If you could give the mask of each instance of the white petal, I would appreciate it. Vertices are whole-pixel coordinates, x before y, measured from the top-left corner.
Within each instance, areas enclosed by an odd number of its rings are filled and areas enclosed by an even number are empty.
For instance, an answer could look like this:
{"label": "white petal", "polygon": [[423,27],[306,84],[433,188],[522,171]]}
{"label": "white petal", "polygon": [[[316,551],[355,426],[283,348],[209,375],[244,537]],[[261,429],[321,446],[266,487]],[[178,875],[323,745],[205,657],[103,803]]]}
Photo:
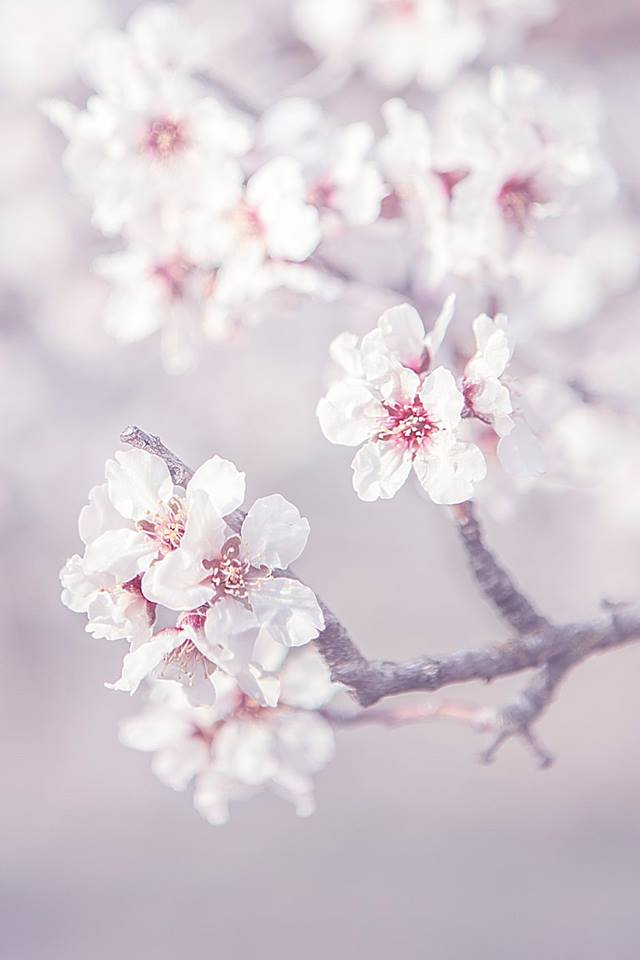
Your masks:
{"label": "white petal", "polygon": [[181,630],[174,628],[169,628],[159,632],[154,638],[132,650],[124,657],[121,678],[113,684],[105,683],[106,688],[128,692],[133,695],[143,680],[151,674],[163,661],[166,655],[181,645],[185,641]]}
{"label": "white petal", "polygon": [[353,486],[360,499],[367,501],[373,501],[380,498],[385,499],[393,497],[406,481],[411,469],[411,457],[409,453],[392,442],[371,442],[364,445],[356,454],[351,465],[353,472]]}
{"label": "white petal", "polygon": [[187,492],[188,496],[197,491],[203,491],[209,498],[219,515],[223,517],[234,511],[242,504],[245,494],[245,474],[239,471],[233,463],[218,456],[214,456],[199,467],[194,474],[188,485]]}
{"label": "white petal", "polygon": [[523,479],[539,476],[545,469],[543,452],[538,439],[524,420],[517,419],[511,433],[502,437],[498,444],[497,452],[501,464],[507,473]]}
{"label": "white petal", "polygon": [[285,569],[299,557],[305,548],[309,536],[310,528],[308,520],[302,517],[296,507],[278,493],[255,501],[243,522],[241,533],[241,556],[255,566],[265,565],[272,569]]}
{"label": "white petal", "polygon": [[149,600],[162,604],[172,610],[192,610],[207,602],[214,595],[214,589],[200,560],[181,548],[168,554],[149,568],[142,580],[142,591]]}
{"label": "white petal", "polygon": [[313,590],[297,581],[286,577],[279,577],[270,580],[260,581],[256,587],[250,589],[250,602],[258,619],[276,641],[286,646],[300,646],[315,638],[324,627],[324,619]]}
{"label": "white petal", "polygon": [[434,502],[440,504],[454,504],[469,500],[473,495],[475,482],[482,480],[486,475],[486,462],[480,449],[472,443],[453,441],[444,438],[430,446],[426,455],[418,455],[414,462],[415,471],[421,484]]}
{"label": "white petal", "polygon": [[431,330],[427,335],[425,339],[431,363],[439,350],[443,342],[450,323],[454,314],[456,298],[454,294],[450,294],[446,299],[438,316],[435,321]]}
{"label": "white petal", "polygon": [[417,371],[421,369],[425,360],[425,332],[423,323],[416,309],[407,303],[387,309],[378,320],[378,329],[380,330],[385,348],[403,365]]}
{"label": "white petal", "polygon": [[109,499],[107,484],[105,483],[92,488],[89,494],[89,503],[81,510],[78,523],[80,538],[86,544],[95,539],[107,530],[126,526],[121,515],[115,508]]}
{"label": "white petal", "polygon": [[335,754],[335,738],[331,726],[325,719],[311,712],[297,711],[277,719],[276,726],[279,750],[283,764],[300,773],[315,773],[327,764]]}
{"label": "white petal", "polygon": [[426,377],[420,390],[419,395],[425,408],[434,418],[438,426],[450,429],[454,429],[459,424],[464,403],[463,395],[457,386],[453,374],[447,369],[443,367],[438,367]]}
{"label": "white petal", "polygon": [[329,388],[326,396],[318,402],[317,413],[321,428],[326,438],[333,443],[351,446],[355,446],[370,438],[376,429],[376,425],[385,415],[384,407],[373,397],[369,388],[361,384],[338,381]]}
{"label": "white petal", "polygon": [[258,630],[259,625],[258,620],[254,613],[242,604],[228,597],[224,597],[212,605],[207,611],[205,622],[205,641],[214,658],[222,658],[220,649],[228,646],[234,636],[253,629]]}
{"label": "white petal", "polygon": [[334,338],[330,345],[330,354],[333,361],[337,364],[351,377],[362,377],[363,373],[358,342],[359,339],[355,333],[345,331]]}
{"label": "white petal", "polygon": [[86,613],[90,605],[109,578],[100,572],[91,574],[85,572],[83,559],[77,554],[69,558],[60,572],[60,581],[63,588],[61,596],[62,603],[71,610],[78,613]]}
{"label": "white petal", "polygon": [[281,701],[288,705],[309,710],[314,710],[326,705],[341,687],[331,681],[329,668],[323,658],[312,644],[289,654],[281,672]]}
{"label": "white petal", "polygon": [[128,528],[109,530],[87,545],[84,562],[87,572],[99,571],[112,574],[119,583],[127,582],[146,570],[158,553],[158,545],[145,534]]}
{"label": "white petal", "polygon": [[275,753],[275,743],[273,734],[268,724],[256,721],[230,721],[222,728],[215,741],[215,757],[216,767],[225,774],[249,785],[265,784],[276,771],[278,765]]}
{"label": "white petal", "polygon": [[180,549],[193,560],[200,561],[207,559],[214,559],[218,557],[225,540],[230,533],[230,529],[206,492],[200,489],[193,490],[189,489],[187,496],[187,519],[184,534],[180,543]]}
{"label": "white petal", "polygon": [[152,763],[152,770],[159,780],[175,790],[184,790],[190,782],[200,771],[204,770],[210,761],[210,750],[204,740],[196,737],[190,737],[182,742],[162,749],[154,757]]}
{"label": "white petal", "polygon": [[119,740],[124,746],[141,751],[152,752],[177,743],[189,736],[193,726],[187,717],[181,716],[178,712],[162,707],[151,707],[140,714],[127,719],[119,724]]}
{"label": "white petal", "polygon": [[145,451],[137,450],[117,451],[114,460],[107,461],[105,470],[110,500],[123,517],[135,520],[143,519],[147,514],[156,512],[160,504],[169,500],[173,494],[174,486],[166,464],[160,458]]}

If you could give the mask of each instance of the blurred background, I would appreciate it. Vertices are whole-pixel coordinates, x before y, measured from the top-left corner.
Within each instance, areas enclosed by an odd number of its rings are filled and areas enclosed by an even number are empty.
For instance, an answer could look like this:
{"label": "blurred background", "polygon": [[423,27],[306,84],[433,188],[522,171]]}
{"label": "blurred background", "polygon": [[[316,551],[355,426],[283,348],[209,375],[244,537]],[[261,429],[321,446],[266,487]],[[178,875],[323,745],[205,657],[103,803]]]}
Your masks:
{"label": "blurred background", "polygon": [[[640,952],[640,742],[638,716],[639,646],[588,661],[572,673],[539,728],[557,760],[555,767],[542,773],[519,743],[509,743],[491,768],[478,764],[482,735],[446,724],[339,732],[337,757],[318,779],[316,816],[303,821],[269,795],[235,808],[229,827],[211,828],[194,813],[188,795],[173,793],[154,780],[147,757],[119,746],[116,725],[135,705],[102,685],[118,675],[120,650],[84,635],[82,621],[59,603],[58,570],[77,546],[77,513],[129,422],[157,434],[192,466],[219,452],[248,473],[250,498],[280,491],[309,517],[313,536],[298,571],[339,614],[366,655],[401,658],[493,642],[506,633],[475,588],[447,515],[409,489],[389,503],[361,504],[350,489],[349,452],[324,441],[313,411],[326,383],[327,345],[339,330],[371,328],[378,309],[365,301],[308,306],[295,319],[274,316],[232,344],[211,347],[195,373],[169,379],[149,342],[122,348],[100,330],[104,289],[88,268],[105,243],[90,227],[87,206],[73,196],[61,168],[62,138],[39,113],[42,96],[75,94],[74,48],[99,23],[122,24],[135,5],[108,0],[64,0],[60,3],[0,0],[1,151],[0,280],[2,284],[0,367],[2,672],[0,686],[3,791],[0,795],[1,956],[18,960],[203,955],[279,958],[401,955],[502,960],[636,960]],[[520,498],[508,523],[487,518],[488,537],[523,586],[555,618],[594,614],[600,598],[621,599],[637,594],[640,538],[637,478],[629,476],[626,504],[589,492],[534,490]],[[522,60],[592,80],[604,96],[610,153],[633,205],[640,195],[639,77],[640,11],[635,0],[561,0],[559,18],[533,32]],[[503,703],[524,680],[452,691],[477,703]],[[635,290],[600,325],[637,316],[640,296]],[[277,25],[281,4],[271,0],[260,14]],[[242,76],[247,91],[260,86],[258,55],[254,75]],[[220,29],[229,28],[230,8],[219,0]],[[251,5],[242,2],[237,17],[252,19]],[[637,420],[627,439],[638,444]]]}

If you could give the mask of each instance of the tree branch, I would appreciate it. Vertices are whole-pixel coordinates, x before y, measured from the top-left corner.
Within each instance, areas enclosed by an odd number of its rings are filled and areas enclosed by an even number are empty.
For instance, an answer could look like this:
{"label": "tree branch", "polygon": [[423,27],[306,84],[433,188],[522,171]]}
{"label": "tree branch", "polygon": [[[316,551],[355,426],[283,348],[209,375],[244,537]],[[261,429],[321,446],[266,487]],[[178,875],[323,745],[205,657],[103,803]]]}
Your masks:
{"label": "tree branch", "polygon": [[520,634],[528,634],[549,626],[548,621],[536,611],[532,604],[517,588],[508,574],[484,543],[481,530],[471,501],[455,506],[453,511],[458,524],[461,540],[466,552],[474,576],[485,595],[503,618]]}
{"label": "tree branch", "polygon": [[[502,744],[512,736],[522,737],[537,755],[542,765],[548,766],[552,759],[534,737],[531,727],[551,701],[557,687],[570,668],[592,654],[640,640],[640,604],[606,604],[603,613],[589,620],[554,625],[540,615],[514,585],[511,579],[485,545],[471,505],[466,504],[456,510],[462,538],[475,576],[485,595],[518,633],[514,638],[488,647],[464,650],[442,656],[424,657],[407,662],[367,660],[354,643],[344,625],[325,603],[319,600],[325,619],[325,627],[315,642],[330,668],[333,680],[344,684],[362,707],[369,707],[385,697],[411,691],[436,691],[450,685],[475,680],[490,680],[534,668],[540,670],[519,696],[498,713],[495,723],[498,735],[483,756],[484,761],[491,761]],[[130,425],[121,435],[122,441],[161,457],[166,464],[175,483],[184,487],[193,472],[156,437]],[[239,509],[226,518],[232,529],[239,530],[245,513]],[[377,722],[392,722],[390,713],[366,711]],[[442,715],[443,707],[423,707],[422,717]]]}

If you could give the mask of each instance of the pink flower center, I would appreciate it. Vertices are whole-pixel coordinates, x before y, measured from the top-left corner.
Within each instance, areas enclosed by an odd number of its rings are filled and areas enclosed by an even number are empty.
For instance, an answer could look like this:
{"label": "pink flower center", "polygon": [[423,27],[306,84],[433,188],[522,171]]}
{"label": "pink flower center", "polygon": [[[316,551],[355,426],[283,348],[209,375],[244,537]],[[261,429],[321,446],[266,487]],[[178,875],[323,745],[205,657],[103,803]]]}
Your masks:
{"label": "pink flower center", "polygon": [[374,439],[378,441],[391,441],[415,455],[431,438],[438,429],[419,397],[415,397],[413,401],[389,403],[384,404],[388,417],[383,427]]}
{"label": "pink flower center", "polygon": [[166,505],[165,509],[161,510],[154,514],[150,514],[145,518],[137,522],[136,528],[158,542],[161,552],[165,554],[174,550],[179,546],[186,527],[186,513],[183,501],[176,497],[172,497]]}
{"label": "pink flower center", "polygon": [[307,202],[319,208],[329,208],[332,206],[335,189],[333,184],[326,180],[320,179],[310,190],[307,197]]}
{"label": "pink flower center", "polygon": [[449,171],[435,171],[445,189],[448,199],[451,200],[456,186],[468,176],[468,171],[464,170],[453,170]]}
{"label": "pink flower center", "polygon": [[164,117],[151,120],[148,125],[144,142],[145,149],[158,159],[165,162],[183,149],[187,145],[186,131],[183,123]]}
{"label": "pink flower center", "polygon": [[264,232],[264,226],[256,209],[250,206],[244,199],[240,203],[233,214],[233,220],[240,233],[248,237],[254,237],[261,236]]}
{"label": "pink flower center", "polygon": [[203,677],[208,678],[218,668],[202,654],[191,640],[187,639],[164,657],[162,672],[163,677],[169,679],[174,677],[192,686],[198,670],[202,670]]}
{"label": "pink flower center", "polygon": [[183,259],[177,257],[172,260],[157,266],[152,270],[152,275],[165,285],[171,298],[177,299],[182,296],[185,282],[193,267]]}
{"label": "pink flower center", "polygon": [[385,5],[390,14],[400,17],[408,17],[413,16],[416,12],[416,0],[385,0]]}
{"label": "pink flower center", "polygon": [[520,178],[514,177],[507,181],[502,187],[497,197],[497,201],[505,220],[521,230],[525,227],[532,206],[541,200],[533,180],[529,178]]}
{"label": "pink flower center", "polygon": [[210,579],[215,591],[212,604],[224,597],[229,597],[245,605],[249,604],[249,585],[256,585],[262,580],[270,578],[271,573],[266,567],[258,568],[254,567],[247,561],[242,559],[240,554],[241,542],[240,537],[236,535],[229,538],[223,545],[220,556],[216,559],[211,561],[205,561],[205,566],[210,569]]}

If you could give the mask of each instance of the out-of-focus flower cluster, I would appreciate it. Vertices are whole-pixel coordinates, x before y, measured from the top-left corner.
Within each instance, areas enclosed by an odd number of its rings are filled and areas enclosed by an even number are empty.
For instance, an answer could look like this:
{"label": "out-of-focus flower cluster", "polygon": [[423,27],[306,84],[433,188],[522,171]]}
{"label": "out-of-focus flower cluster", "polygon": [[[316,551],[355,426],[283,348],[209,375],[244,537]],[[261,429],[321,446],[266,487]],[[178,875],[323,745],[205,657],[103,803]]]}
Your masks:
{"label": "out-of-focus flower cluster", "polygon": [[[304,551],[310,526],[295,507],[278,494],[258,499],[245,515],[238,513],[245,494],[245,477],[229,462],[213,456],[196,471],[184,490],[175,486],[164,460],[142,450],[117,452],[106,464],[106,482],[93,488],[78,522],[85,553],[71,557],[61,572],[64,605],[87,616],[87,632],[94,637],[128,642],[120,679],[106,686],[133,694],[145,680],[151,684],[151,706],[139,719],[125,724],[124,741],[140,749],[159,751],[154,767],[160,778],[179,788],[197,775],[196,807],[213,823],[225,820],[228,800],[253,793],[267,784],[293,800],[299,813],[310,812],[312,800],[309,776],[330,759],[333,741],[330,725],[316,711],[327,703],[334,691],[326,665],[308,646],[325,624],[314,592],[285,571]],[[225,518],[236,519],[237,533]]]}
{"label": "out-of-focus flower cluster", "polygon": [[454,297],[450,296],[428,334],[416,309],[407,304],[391,308],[380,317],[376,328],[359,340],[354,334],[343,333],[334,340],[330,353],[343,372],[318,405],[318,415],[323,432],[331,442],[360,447],[352,463],[354,489],[363,501],[393,497],[413,471],[431,500],[439,504],[457,504],[473,497],[475,483],[486,477],[487,465],[481,448],[467,435],[474,420],[482,426],[481,442],[492,450],[497,440],[497,454],[506,471],[522,477],[537,475],[542,468],[539,446],[521,411],[514,407],[514,398],[506,373],[512,351],[506,317],[481,315],[473,321],[476,349],[457,377],[444,365],[433,366],[453,315]]}
{"label": "out-of-focus flower cluster", "polygon": [[[599,106],[591,90],[559,90],[528,67],[495,68],[488,74],[456,74],[498,33],[551,15],[553,5],[523,2],[323,2],[304,0],[295,6],[294,22],[316,43],[345,57],[349,49],[378,70],[385,85],[399,88],[414,80],[443,91],[420,110],[394,98],[381,107],[386,131],[378,135],[367,121],[338,124],[313,99],[285,96],[264,110],[236,109],[230,91],[205,79],[213,53],[204,30],[197,29],[177,7],[154,3],[140,7],[124,31],[101,31],[83,48],[83,76],[94,91],[81,111],[65,101],[47,101],[46,111],[70,139],[63,162],[76,187],[92,204],[94,225],[108,237],[121,237],[125,246],[96,260],[95,269],[112,286],[105,319],[108,332],[123,342],[140,340],[160,330],[165,367],[172,372],[186,371],[195,362],[203,336],[217,341],[260,319],[278,290],[297,305],[301,295],[332,299],[343,289],[326,265],[345,281],[366,266],[370,240],[375,239],[380,260],[402,257],[406,273],[400,285],[430,302],[452,287],[480,312],[491,301],[513,314],[524,330],[573,326],[589,318],[612,295],[627,288],[636,275],[640,253],[638,233],[617,211],[617,179],[599,144]],[[614,239],[620,252],[613,268],[601,253]],[[345,270],[344,245],[350,247],[350,265]]]}
{"label": "out-of-focus flower cluster", "polygon": [[550,19],[556,12],[556,0],[295,0],[292,15],[295,30],[324,63],[326,69],[350,73],[353,69],[361,69],[368,78],[387,89],[398,90],[413,82],[427,90],[438,90],[453,81],[462,68],[476,60],[484,52],[494,57],[514,45],[530,26]]}

